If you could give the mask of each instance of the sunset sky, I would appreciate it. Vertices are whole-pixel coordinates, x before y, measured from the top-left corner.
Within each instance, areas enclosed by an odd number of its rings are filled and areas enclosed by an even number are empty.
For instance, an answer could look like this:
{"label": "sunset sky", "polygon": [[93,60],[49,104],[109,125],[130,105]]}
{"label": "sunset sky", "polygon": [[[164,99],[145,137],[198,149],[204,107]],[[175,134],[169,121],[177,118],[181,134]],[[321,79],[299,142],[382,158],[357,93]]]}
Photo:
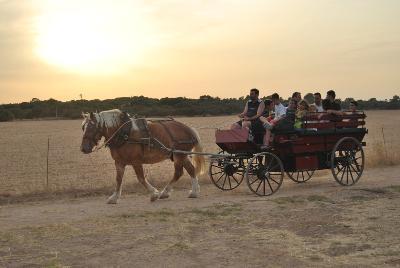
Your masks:
{"label": "sunset sky", "polygon": [[400,0],[251,0],[247,1],[231,0],[116,0],[112,1],[70,0],[0,0],[0,104],[28,101],[33,98],[66,100],[77,99],[82,92],[84,99],[100,99],[140,95],[157,98],[182,96],[196,98],[205,94],[222,97],[238,97],[246,95],[251,87],[259,88],[262,96],[277,92],[287,98],[294,90],[304,93],[319,91],[324,94],[328,89],[335,89],[339,98],[352,97],[366,99],[373,97],[384,100],[400,93]]}

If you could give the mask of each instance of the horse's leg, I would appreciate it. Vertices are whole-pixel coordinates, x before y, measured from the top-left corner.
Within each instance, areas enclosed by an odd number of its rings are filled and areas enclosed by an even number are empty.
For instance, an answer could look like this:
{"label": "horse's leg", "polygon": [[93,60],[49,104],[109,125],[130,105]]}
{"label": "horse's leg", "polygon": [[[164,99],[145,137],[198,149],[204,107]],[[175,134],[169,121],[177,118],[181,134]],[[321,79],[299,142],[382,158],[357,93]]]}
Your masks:
{"label": "horse's leg", "polygon": [[191,178],[192,185],[192,189],[189,193],[189,198],[197,198],[199,195],[200,191],[200,187],[198,182],[198,178],[196,176],[195,169],[193,165],[190,160],[186,157],[184,160],[183,165],[184,163],[184,167],[189,174]]}
{"label": "horse's leg", "polygon": [[114,193],[108,199],[107,203],[110,204],[115,204],[117,203],[120,196],[121,196],[122,186],[122,180],[124,173],[125,169],[125,165],[121,164],[122,163],[115,162],[116,172],[117,172],[116,177],[116,189]]}
{"label": "horse's leg", "polygon": [[134,164],[133,167],[139,181],[147,190],[151,192],[151,196],[150,200],[153,201],[157,200],[159,197],[159,191],[154,187],[150,184],[144,176],[143,166],[140,164]]}
{"label": "horse's leg", "polygon": [[183,157],[181,156],[174,155],[174,167],[175,169],[173,177],[171,180],[163,190],[160,196],[160,199],[168,198],[170,195],[171,190],[172,192],[172,187],[175,182],[183,175],[183,164],[184,158],[188,158],[185,155],[183,159]]}

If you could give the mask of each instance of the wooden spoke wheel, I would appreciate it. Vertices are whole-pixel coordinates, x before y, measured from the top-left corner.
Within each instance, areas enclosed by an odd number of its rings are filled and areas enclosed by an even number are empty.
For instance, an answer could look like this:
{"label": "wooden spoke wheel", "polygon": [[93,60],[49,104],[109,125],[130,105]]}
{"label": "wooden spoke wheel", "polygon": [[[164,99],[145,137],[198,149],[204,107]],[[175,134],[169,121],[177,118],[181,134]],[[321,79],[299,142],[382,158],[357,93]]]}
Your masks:
{"label": "wooden spoke wheel", "polygon": [[356,139],[352,137],[344,137],[337,142],[334,147],[332,151],[331,160],[331,169],[334,179],[340,184],[344,186],[350,186],[355,184],[360,178],[363,172],[365,159],[364,152],[361,143]]}
{"label": "wooden spoke wheel", "polygon": [[236,189],[242,182],[244,177],[247,160],[246,158],[242,158],[233,156],[231,157],[223,158],[219,158],[211,160],[209,168],[209,177],[216,187],[224,191]]}
{"label": "wooden spoke wheel", "polygon": [[313,175],[315,171],[313,170],[308,170],[304,171],[300,171],[290,172],[286,172],[286,173],[291,180],[298,183],[304,183],[308,181]]}
{"label": "wooden spoke wheel", "polygon": [[271,195],[277,191],[280,187],[283,181],[284,173],[283,165],[280,159],[275,154],[268,152],[264,152],[255,155],[254,157],[249,160],[246,171],[246,176],[247,184],[250,190],[254,193],[260,196],[267,196]]}

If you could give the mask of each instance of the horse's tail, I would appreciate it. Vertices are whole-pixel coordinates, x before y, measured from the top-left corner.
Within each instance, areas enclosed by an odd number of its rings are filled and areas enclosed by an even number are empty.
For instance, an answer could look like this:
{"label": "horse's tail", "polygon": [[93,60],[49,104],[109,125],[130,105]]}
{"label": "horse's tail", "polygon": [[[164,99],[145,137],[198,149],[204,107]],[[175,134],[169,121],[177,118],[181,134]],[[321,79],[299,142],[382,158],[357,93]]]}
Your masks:
{"label": "horse's tail", "polygon": [[[196,177],[201,174],[205,173],[206,169],[206,165],[204,155],[194,154],[192,158],[192,162],[194,166],[195,170],[195,173]],[[199,135],[197,131],[193,128],[191,128],[192,131],[197,141],[197,142],[192,150],[192,152],[201,152],[204,150],[203,149]]]}

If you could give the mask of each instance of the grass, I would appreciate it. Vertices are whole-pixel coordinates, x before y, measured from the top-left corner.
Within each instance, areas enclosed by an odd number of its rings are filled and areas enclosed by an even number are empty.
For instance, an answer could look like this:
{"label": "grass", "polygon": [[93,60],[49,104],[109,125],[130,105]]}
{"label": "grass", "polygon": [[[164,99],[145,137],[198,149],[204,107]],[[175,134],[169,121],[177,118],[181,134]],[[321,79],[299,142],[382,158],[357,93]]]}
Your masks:
{"label": "grass", "polygon": [[[88,155],[83,155],[79,150],[82,133],[80,128],[81,120],[64,120],[62,121],[45,121],[11,122],[0,128],[0,134],[3,138],[0,142],[0,147],[3,151],[0,155],[0,169],[2,173],[0,177],[0,204],[37,200],[43,195],[45,199],[58,198],[65,192],[67,197],[80,197],[98,195],[111,195],[115,182],[115,169],[108,150],[104,150]],[[365,138],[367,145],[365,149],[367,168],[388,166],[400,164],[400,140],[398,136],[400,128],[400,120],[399,111],[367,111],[367,127],[369,131]],[[212,125],[218,127],[222,127],[235,120],[234,116],[179,118],[184,123],[199,129],[205,152],[217,152],[218,148],[215,143],[214,129],[201,129],[201,127]],[[173,165],[169,160],[164,162],[145,166],[145,173],[150,181],[157,187],[162,188],[173,175]],[[128,167],[124,179],[124,193],[131,192],[147,194],[144,187],[137,183],[136,176],[131,167]],[[49,191],[46,190],[46,165],[47,139],[50,132],[49,172]],[[185,174],[176,186],[190,188],[190,178]],[[210,183],[206,174],[200,177],[200,183]],[[386,146],[383,142],[382,127],[384,128]]]}
{"label": "grass", "polygon": [[171,249],[186,250],[190,249],[191,248],[190,244],[185,241],[180,241],[174,244],[170,247]]}
{"label": "grass", "polygon": [[347,243],[342,244],[341,242],[335,241],[333,242],[332,242],[327,252],[327,255],[334,257],[345,255],[353,254],[357,252],[368,250],[372,248],[372,246],[368,244]]}
{"label": "grass", "polygon": [[370,196],[354,195],[356,196],[351,196],[350,198],[351,200],[356,202],[363,201],[368,201],[374,198]]}
{"label": "grass", "polygon": [[400,185],[391,185],[393,186],[390,186],[387,188],[395,192],[400,193]]}
{"label": "grass", "polygon": [[[178,215],[174,211],[167,209],[161,209],[163,210],[151,211],[146,211],[138,213],[131,214],[127,214],[125,213],[120,215],[119,217],[126,219],[140,219],[138,218],[147,219],[154,219],[160,221],[167,221],[169,218]],[[115,216],[111,217],[114,218],[114,217]]]}
{"label": "grass", "polygon": [[304,198],[299,196],[294,196],[290,197],[283,197],[275,198],[268,201],[270,201],[280,205],[289,204],[299,203],[303,203],[304,202]]}
{"label": "grass", "polygon": [[305,197],[301,196],[281,197],[273,199],[270,200],[270,201],[280,205],[302,203],[306,202],[304,201],[315,202],[334,203],[334,201],[324,196],[318,195],[311,195]]}
{"label": "grass", "polygon": [[363,189],[359,189],[361,190],[369,193],[380,194],[386,194],[387,192],[387,190],[383,188],[361,188]]}
{"label": "grass", "polygon": [[239,204],[231,204],[227,205],[223,204],[217,204],[215,205],[210,207],[199,209],[200,208],[196,208],[183,212],[186,213],[193,214],[197,215],[201,217],[214,219],[217,218],[224,217],[232,215],[241,211],[242,209]]}
{"label": "grass", "polygon": [[320,202],[331,203],[335,203],[334,201],[324,196],[318,195],[311,195],[307,197],[307,200],[311,202]]}
{"label": "grass", "polygon": [[49,268],[59,268],[68,267],[63,265],[62,264],[58,258],[52,258],[51,260],[47,261],[47,262],[44,267]]}
{"label": "grass", "polygon": [[73,237],[81,235],[81,229],[66,223],[60,223],[58,224],[53,224],[45,226],[26,227],[22,229],[25,233],[26,231],[26,236],[28,236],[34,239],[53,239]]}
{"label": "grass", "polygon": [[385,145],[382,141],[378,141],[376,140],[372,142],[370,150],[374,153],[372,154],[368,154],[366,158],[366,163],[367,167],[379,167],[390,166],[399,165],[400,163],[400,154],[389,145]]}

